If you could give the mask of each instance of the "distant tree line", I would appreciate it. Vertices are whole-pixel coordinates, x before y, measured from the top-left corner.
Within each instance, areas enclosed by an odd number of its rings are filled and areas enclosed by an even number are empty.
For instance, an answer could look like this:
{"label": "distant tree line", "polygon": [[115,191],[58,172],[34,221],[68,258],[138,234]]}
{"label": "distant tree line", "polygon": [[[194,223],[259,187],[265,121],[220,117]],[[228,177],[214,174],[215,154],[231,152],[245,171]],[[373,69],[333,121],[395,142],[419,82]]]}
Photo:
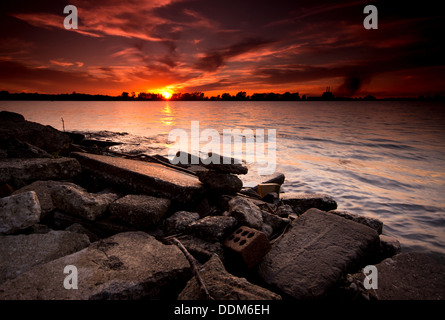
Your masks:
{"label": "distant tree line", "polygon": [[333,93],[329,91],[324,92],[321,96],[308,96],[304,95],[300,96],[298,92],[293,93],[287,92],[282,94],[270,92],[268,93],[254,93],[249,96],[245,91],[241,91],[234,95],[228,93],[224,93],[220,95],[208,97],[202,92],[182,93],[174,93],[168,100],[161,94],[157,93],[148,93],[142,92],[137,94],[133,92],[122,92],[122,94],[117,96],[101,95],[94,95],[78,93],[74,92],[70,94],[51,94],[29,93],[10,93],[7,91],[0,91],[0,100],[14,100],[71,101],[163,101],[167,100],[177,101],[363,101],[386,100],[402,100],[406,101],[415,100],[422,100],[445,101],[445,96],[440,95],[428,96],[420,96],[416,98],[402,97],[398,97],[379,99],[371,95],[353,98],[347,97],[335,97]]}

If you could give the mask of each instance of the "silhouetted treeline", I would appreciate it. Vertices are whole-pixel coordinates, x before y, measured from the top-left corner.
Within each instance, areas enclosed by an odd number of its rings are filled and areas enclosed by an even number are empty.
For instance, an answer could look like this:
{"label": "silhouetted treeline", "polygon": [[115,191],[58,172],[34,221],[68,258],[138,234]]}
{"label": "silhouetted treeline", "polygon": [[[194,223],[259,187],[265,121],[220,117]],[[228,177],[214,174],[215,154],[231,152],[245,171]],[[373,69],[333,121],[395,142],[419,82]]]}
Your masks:
{"label": "silhouetted treeline", "polygon": [[10,93],[7,91],[0,91],[0,100],[35,100],[50,101],[161,101],[165,100],[180,101],[372,101],[379,100],[383,101],[387,100],[392,101],[412,101],[414,100],[445,101],[445,96],[438,95],[430,96],[420,96],[416,98],[404,97],[395,97],[379,99],[371,95],[353,98],[347,97],[335,97],[333,93],[329,91],[324,92],[321,96],[308,96],[304,95],[300,96],[298,92],[294,93],[287,92],[282,94],[270,92],[268,93],[254,93],[249,96],[243,90],[234,95],[227,93],[220,95],[208,97],[202,92],[184,93],[175,93],[168,99],[164,98],[162,94],[156,93],[137,93],[139,94],[124,92],[119,96],[97,95],[84,94],[74,92],[70,94],[50,94],[28,93]]}

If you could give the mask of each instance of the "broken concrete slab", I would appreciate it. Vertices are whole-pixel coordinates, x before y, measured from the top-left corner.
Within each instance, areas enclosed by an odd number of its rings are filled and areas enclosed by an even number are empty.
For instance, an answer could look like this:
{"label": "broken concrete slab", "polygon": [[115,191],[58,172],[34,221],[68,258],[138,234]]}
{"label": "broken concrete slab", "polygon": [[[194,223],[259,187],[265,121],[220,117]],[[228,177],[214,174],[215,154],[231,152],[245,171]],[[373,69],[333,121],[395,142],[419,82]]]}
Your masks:
{"label": "broken concrete slab", "polygon": [[92,175],[104,180],[118,187],[126,189],[137,194],[145,194],[168,198],[183,203],[189,203],[195,201],[204,190],[203,186],[196,176],[165,166],[161,164],[106,156],[83,153],[72,153],[72,156],[79,160],[83,169],[88,171]]}
{"label": "broken concrete slab", "polygon": [[[148,299],[175,298],[191,275],[189,263],[180,250],[174,245],[164,245],[153,237],[143,232],[129,232],[118,234],[114,236],[94,243],[82,250],[69,255],[35,267],[13,279],[7,281],[0,285],[0,300],[91,300],[100,299],[119,300],[130,299]],[[63,273],[67,265],[76,266],[78,279],[78,289],[67,290],[64,286],[65,279],[69,274]]]}
{"label": "broken concrete slab", "polygon": [[55,186],[60,185],[65,185],[76,186],[72,183],[59,181],[48,180],[50,181],[36,181],[12,193],[14,195],[30,191],[34,191],[36,194],[39,200],[41,208],[41,219],[43,219],[51,212],[56,208],[53,203],[51,196],[52,191]]}
{"label": "broken concrete slab", "polygon": [[[200,275],[205,283],[211,297],[216,300],[282,300],[279,295],[257,285],[250,283],[246,279],[237,277],[232,275],[226,271],[223,264],[216,254],[208,262],[203,265],[200,271]],[[199,286],[197,280],[193,277],[179,295],[177,300],[203,300],[205,299]]]}
{"label": "broken concrete slab", "polygon": [[331,197],[327,195],[321,194],[312,194],[289,192],[291,193],[284,193],[280,194],[281,199],[283,204],[289,204],[298,215],[302,214],[308,210],[312,208],[316,208],[325,211],[335,210],[337,208],[337,204],[335,200]]}
{"label": "broken concrete slab", "polygon": [[379,236],[375,230],[357,223],[314,208],[307,211],[291,224],[290,230],[286,233],[273,245],[271,250],[259,264],[258,273],[265,282],[291,297],[298,299],[314,299],[324,297],[348,270],[355,270],[374,255],[379,246]]}
{"label": "broken concrete slab", "polygon": [[375,230],[380,234],[382,233],[383,227],[383,222],[377,219],[356,214],[345,211],[337,210],[331,210],[330,213],[335,214],[344,218],[360,223],[369,227]]}
{"label": "broken concrete slab", "polygon": [[0,199],[0,234],[10,234],[29,227],[39,222],[40,220],[41,210],[39,201],[35,192],[33,191],[29,191],[21,194],[5,197]]}
{"label": "broken concrete slab", "polygon": [[196,259],[201,263],[207,262],[214,254],[218,255],[221,260],[224,260],[224,250],[222,244],[219,242],[210,242],[194,236],[185,234],[187,235],[183,235],[176,237],[184,246],[189,252]]}
{"label": "broken concrete slab", "polygon": [[163,217],[169,208],[171,203],[170,199],[158,198],[146,195],[127,195],[110,204],[109,210],[112,219],[116,219],[142,229],[149,228],[156,225]]}
{"label": "broken concrete slab", "polygon": [[[409,252],[398,254],[391,258],[387,258],[375,266],[377,269],[377,289],[373,290],[373,296],[380,300],[445,300],[445,265],[439,262],[430,255],[422,252]],[[362,271],[353,275],[352,278],[362,284],[364,280],[365,276]]]}
{"label": "broken concrete slab", "polygon": [[43,234],[18,235],[0,236],[0,283],[16,277],[20,274],[29,270],[34,266],[48,262],[64,256],[78,251],[88,246],[91,243],[86,235],[80,235],[76,233],[65,231],[50,231]]}
{"label": "broken concrete slab", "polygon": [[23,187],[32,182],[39,180],[64,180],[73,178],[81,172],[81,167],[79,163],[76,159],[68,158],[59,158],[55,159],[43,158],[32,158],[28,159],[0,159],[0,183],[7,183],[17,189]]}
{"label": "broken concrete slab", "polygon": [[52,187],[51,195],[54,206],[58,209],[71,214],[76,215],[88,220],[93,221],[102,216],[108,208],[110,204],[118,198],[118,195],[111,193],[97,194],[89,193],[81,187],[76,185],[68,185],[63,184]]}

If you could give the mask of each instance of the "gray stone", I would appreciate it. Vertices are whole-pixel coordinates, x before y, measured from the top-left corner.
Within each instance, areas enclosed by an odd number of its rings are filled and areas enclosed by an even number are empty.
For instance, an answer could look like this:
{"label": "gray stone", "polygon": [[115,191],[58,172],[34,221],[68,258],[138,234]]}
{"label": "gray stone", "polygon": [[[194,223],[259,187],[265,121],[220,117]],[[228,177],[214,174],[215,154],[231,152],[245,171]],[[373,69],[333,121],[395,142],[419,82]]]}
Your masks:
{"label": "gray stone", "polygon": [[316,208],[325,211],[335,210],[337,208],[337,204],[335,200],[331,197],[323,194],[313,194],[297,193],[292,192],[281,194],[281,199],[283,204],[286,204],[291,206],[295,212],[299,215],[312,208]]}
{"label": "gray stone", "polygon": [[42,234],[18,235],[0,236],[0,284],[6,280],[15,278],[20,274],[29,270],[33,267],[56,259],[83,249],[90,244],[87,236],[67,231],[52,231]]}
{"label": "gray stone", "polygon": [[165,220],[165,229],[166,233],[170,235],[185,232],[187,228],[192,222],[197,221],[201,216],[195,212],[179,211],[176,212]]}
{"label": "gray stone", "polygon": [[[200,274],[208,290],[211,297],[216,300],[281,300],[280,296],[266,289],[253,284],[249,282],[244,278],[240,278],[232,275],[226,271],[223,264],[215,254],[207,263],[203,265],[200,271]],[[178,297],[179,300],[201,300],[205,299],[198,284],[197,280],[193,277],[187,284]]]}
{"label": "gray stone", "polygon": [[261,209],[256,205],[249,199],[241,196],[237,196],[229,201],[229,212],[232,216],[236,218],[240,224],[260,230],[262,229],[263,221]]}
{"label": "gray stone", "polygon": [[282,236],[272,247],[271,251],[264,257],[259,266],[258,273],[265,282],[291,297],[298,299],[323,298],[328,293],[348,270],[356,270],[367,262],[375,253],[379,245],[379,237],[375,230],[357,223],[317,209],[310,209],[293,222],[289,231]]}
{"label": "gray stone", "polygon": [[132,231],[136,231],[137,228],[124,224],[120,223],[119,221],[113,220],[108,217],[104,217],[97,220],[93,221],[86,220],[78,216],[74,216],[60,211],[55,209],[54,214],[54,223],[57,228],[63,229],[67,228],[76,223],[80,224],[95,234],[102,238],[105,238],[119,233]]}
{"label": "gray stone", "polygon": [[0,158],[51,158],[53,157],[44,150],[25,142],[20,141],[13,137],[4,137],[2,140],[0,137]]}
{"label": "gray stone", "polygon": [[206,240],[213,241],[218,241],[222,240],[226,237],[236,228],[237,224],[237,220],[233,217],[221,216],[208,216],[190,224],[187,230],[190,233]]}
{"label": "gray stone", "polygon": [[226,194],[235,194],[240,191],[243,185],[242,181],[235,175],[228,173],[224,173],[212,170],[208,170],[206,171],[199,171],[196,173],[200,181],[209,189],[215,192]]}
{"label": "gray stone", "polygon": [[[391,258],[387,258],[375,266],[377,269],[377,289],[373,290],[376,298],[380,300],[445,300],[445,265],[437,261],[431,256],[425,253],[417,252],[399,253]],[[365,277],[362,271],[352,276],[359,284],[363,283]]]}
{"label": "gray stone", "polygon": [[[175,298],[191,275],[190,267],[188,262],[180,250],[174,245],[165,245],[143,232],[130,232],[118,234],[114,236],[94,243],[82,250],[69,255],[35,267],[13,279],[7,281],[0,286],[0,300],[73,300],[106,299],[115,300],[134,299],[148,299]],[[67,265],[75,266],[78,271],[78,290],[68,290],[64,288],[64,281],[68,274],[64,274],[64,270]]]}
{"label": "gray stone", "polygon": [[148,228],[157,224],[163,217],[169,208],[171,203],[169,199],[158,198],[146,195],[128,195],[117,200],[111,204],[109,209],[110,211],[111,217],[140,228]]}
{"label": "gray stone", "polygon": [[35,192],[31,191],[17,195],[14,195],[0,199],[0,234],[10,234],[29,227],[39,222],[41,211],[39,201]]}
{"label": "gray stone", "polygon": [[369,227],[375,230],[380,234],[382,233],[383,226],[383,222],[377,219],[356,214],[345,211],[335,210],[334,210],[329,211],[329,212],[350,220],[360,223]]}
{"label": "gray stone", "polygon": [[14,192],[13,195],[22,193],[30,191],[34,191],[38,197],[41,208],[41,219],[45,218],[49,213],[56,209],[53,203],[51,196],[52,191],[54,187],[58,185],[76,186],[72,183],[59,181],[55,181],[49,180],[51,181],[36,181]]}
{"label": "gray stone", "polygon": [[277,208],[276,213],[279,216],[283,218],[287,218],[293,215],[295,215],[295,212],[290,205],[282,205]]}
{"label": "gray stone", "polygon": [[243,175],[248,173],[248,168],[242,165],[240,161],[233,158],[227,157],[222,156],[217,154],[213,154],[210,152],[207,159],[204,159],[203,162],[210,162],[202,164],[205,168],[215,170],[226,173],[235,174],[241,174]]}
{"label": "gray stone", "polygon": [[106,181],[121,188],[124,188],[138,194],[147,194],[161,197],[165,197],[183,203],[189,203],[195,201],[204,191],[202,184],[196,176],[163,165],[158,163],[152,163],[141,161],[98,155],[83,153],[72,153],[72,156],[79,160],[82,166],[89,174]]}
{"label": "gray stone", "polygon": [[67,150],[70,142],[68,135],[50,126],[45,126],[35,122],[27,121],[19,114],[13,115],[9,115],[4,117],[0,117],[0,140],[4,139],[8,137],[13,137],[18,140],[25,142],[42,149],[50,153]]}
{"label": "gray stone", "polygon": [[65,228],[65,231],[68,231],[80,234],[85,235],[87,236],[90,242],[94,242],[100,240],[100,236],[99,238],[97,235],[86,228],[81,224],[79,223],[75,223],[69,226],[70,227]]}
{"label": "gray stone", "polygon": [[54,186],[51,194],[52,200],[56,208],[65,212],[93,221],[102,216],[108,208],[111,203],[119,197],[115,193],[95,194],[89,193],[79,186],[73,185],[57,185],[59,186]]}
{"label": "gray stone", "polygon": [[47,158],[32,158],[30,159],[0,159],[0,183],[7,183],[17,189],[27,185],[32,182],[40,180],[59,180],[70,179],[76,176],[82,171],[79,163],[76,159],[68,158],[49,159]]}
{"label": "gray stone", "polygon": [[380,235],[379,238],[380,238],[380,242],[379,259],[382,260],[393,256],[401,252],[401,247],[400,242],[396,239],[395,238],[384,235]]}
{"label": "gray stone", "polygon": [[267,225],[270,226],[271,230],[271,234],[266,233],[269,237],[281,231],[290,221],[287,219],[279,217],[278,215],[272,214],[263,210],[260,212],[262,213],[263,225]]}

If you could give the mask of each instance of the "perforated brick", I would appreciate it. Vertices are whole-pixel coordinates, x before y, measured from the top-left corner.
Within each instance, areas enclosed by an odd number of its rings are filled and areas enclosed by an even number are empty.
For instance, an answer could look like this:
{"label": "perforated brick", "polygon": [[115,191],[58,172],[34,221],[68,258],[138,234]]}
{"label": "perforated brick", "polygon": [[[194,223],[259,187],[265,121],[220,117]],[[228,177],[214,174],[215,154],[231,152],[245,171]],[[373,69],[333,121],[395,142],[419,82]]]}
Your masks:
{"label": "perforated brick", "polygon": [[233,233],[225,240],[224,245],[236,255],[244,264],[248,268],[250,268],[257,264],[262,258],[271,248],[270,243],[266,235],[262,232],[252,228],[246,226],[242,226]]}

